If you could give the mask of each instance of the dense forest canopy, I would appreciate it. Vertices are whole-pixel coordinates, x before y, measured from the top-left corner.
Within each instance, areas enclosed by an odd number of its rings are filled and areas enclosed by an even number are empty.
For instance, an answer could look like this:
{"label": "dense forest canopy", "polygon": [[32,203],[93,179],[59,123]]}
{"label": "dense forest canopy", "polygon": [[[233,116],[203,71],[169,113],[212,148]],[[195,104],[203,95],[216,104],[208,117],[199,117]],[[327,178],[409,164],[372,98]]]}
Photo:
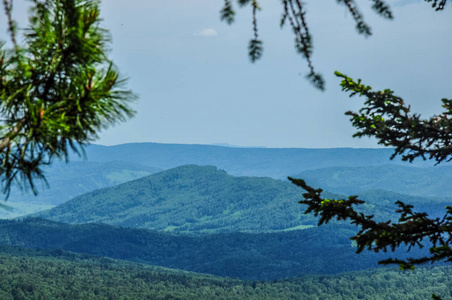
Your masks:
{"label": "dense forest canopy", "polygon": [[149,266],[59,250],[35,250],[1,246],[0,251],[1,266],[0,271],[3,275],[0,279],[0,298],[5,299],[86,299],[94,298],[109,299],[235,299],[310,299],[379,299],[425,299],[434,292],[446,298],[451,296],[450,286],[452,286],[450,269],[440,267],[425,269],[421,268],[415,272],[408,273],[384,270],[371,270],[337,275],[305,276],[298,278],[269,282],[232,279]]}

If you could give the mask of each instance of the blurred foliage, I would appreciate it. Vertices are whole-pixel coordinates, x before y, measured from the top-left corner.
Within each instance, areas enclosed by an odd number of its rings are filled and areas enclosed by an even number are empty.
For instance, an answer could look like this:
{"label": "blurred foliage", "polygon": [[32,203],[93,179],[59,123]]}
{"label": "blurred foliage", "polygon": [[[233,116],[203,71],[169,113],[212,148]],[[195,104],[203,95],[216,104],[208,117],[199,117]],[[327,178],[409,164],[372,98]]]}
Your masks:
{"label": "blurred foliage", "polygon": [[[306,60],[308,67],[308,71],[306,78],[317,88],[321,90],[325,90],[325,82],[322,75],[315,71],[312,60],[313,48],[313,38],[310,32],[306,16],[306,6],[310,4],[304,1],[296,0],[282,0],[281,4],[283,8],[282,16],[280,22],[281,28],[285,26],[287,23],[294,35],[294,43],[296,51]],[[259,0],[237,0],[238,6],[243,7],[251,4],[252,9],[253,27],[254,37],[250,40],[249,49],[249,57],[253,63],[262,57],[262,42],[259,38],[258,34],[257,19],[257,11],[261,9]],[[372,35],[371,27],[367,24],[355,0],[337,0],[337,3],[343,5],[353,18],[355,22],[358,33],[366,37]],[[236,13],[233,4],[234,0],[224,0],[224,5],[220,12],[220,19],[231,25],[235,21]],[[377,14],[386,19],[393,19],[393,15],[390,6],[387,1],[379,0],[372,0],[372,8]],[[437,10],[443,10],[448,0],[424,0],[427,2],[432,2],[432,7]]]}

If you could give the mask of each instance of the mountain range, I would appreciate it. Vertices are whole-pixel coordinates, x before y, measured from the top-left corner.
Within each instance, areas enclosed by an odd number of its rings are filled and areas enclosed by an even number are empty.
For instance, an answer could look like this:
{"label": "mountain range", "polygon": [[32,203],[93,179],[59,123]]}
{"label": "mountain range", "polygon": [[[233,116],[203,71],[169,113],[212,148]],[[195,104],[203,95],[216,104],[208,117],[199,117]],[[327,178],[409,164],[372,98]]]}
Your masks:
{"label": "mountain range", "polygon": [[[289,176],[306,170],[333,167],[345,167],[372,166],[388,164],[411,165],[397,158],[390,160],[393,150],[385,148],[379,149],[334,148],[324,149],[290,148],[237,148],[203,145],[142,143],[133,143],[113,146],[107,146],[91,145],[86,148],[86,154],[89,160],[98,162],[119,161],[130,162],[162,169],[168,169],[187,164],[210,165],[220,168],[235,176],[264,176],[276,179],[285,179]],[[414,162],[411,166],[433,166],[432,162],[419,160]]]}
{"label": "mountain range", "polygon": [[[415,205],[415,210],[426,211],[435,217],[441,217],[445,206],[451,204],[449,166],[432,167],[422,163],[406,167],[388,159],[388,149],[250,149],[189,145],[130,144],[112,147],[92,146],[87,148],[88,162],[73,159],[69,165],[55,164],[46,170],[50,184],[57,187],[45,202],[56,207],[21,220],[0,221],[0,244],[23,247],[11,251],[13,256],[27,248],[53,249],[49,261],[65,272],[67,266],[77,270],[77,278],[87,278],[79,255],[92,255],[208,274],[252,280],[277,280],[298,275],[305,279],[286,279],[285,289],[294,287],[291,282],[301,285],[305,280],[311,285],[303,285],[307,292],[301,296],[299,289],[291,290],[288,297],[303,298],[322,294],[327,286],[337,290],[353,281],[352,277],[333,279],[312,279],[311,274],[333,274],[377,267],[377,261],[389,257],[402,258],[425,255],[429,245],[423,249],[413,248],[408,254],[403,246],[394,253],[376,253],[365,251],[359,255],[349,238],[358,232],[356,227],[332,220],[327,226],[315,227],[319,218],[304,214],[304,207],[298,203],[302,198],[303,190],[285,180],[287,175],[304,178],[308,184],[324,189],[323,196],[332,199],[342,199],[356,193],[367,203],[356,208],[364,213],[374,215],[378,221],[397,220],[395,201],[400,200]],[[171,271],[163,293],[167,293],[169,286],[183,299],[190,299],[179,295],[194,293],[201,299],[198,283],[192,283],[193,289],[187,289],[185,285],[171,286],[175,282],[199,282],[195,274],[185,273],[181,277],[177,271]],[[0,296],[15,293],[24,299],[34,285],[21,279],[25,284],[2,284],[11,289],[3,294],[0,285]],[[119,269],[107,267],[96,258],[88,264],[103,278],[108,278]],[[21,261],[2,254],[0,258],[5,264],[2,272],[18,273],[6,268]],[[236,286],[246,290],[247,295],[253,295],[257,283],[248,285],[235,280]],[[52,272],[51,268],[44,267],[40,259],[29,258],[28,265],[37,265],[48,274]],[[224,293],[215,280],[205,279],[218,296]],[[151,276],[144,269],[135,274],[149,278],[162,278],[160,269]],[[76,257],[77,263],[57,260],[58,255]],[[374,295],[372,291],[363,289],[352,293],[362,295]],[[118,286],[129,286],[138,281],[135,277],[131,282],[116,282]],[[375,276],[372,286],[376,290],[382,281]],[[93,288],[89,293],[107,293],[113,289],[97,290]],[[393,276],[387,268],[376,276]],[[272,285],[268,295],[276,295]]]}
{"label": "mountain range", "polygon": [[256,232],[278,230],[315,224],[312,216],[304,215],[302,209],[298,202],[301,197],[301,190],[292,184],[275,179],[258,177],[235,177],[212,166],[187,165],[178,167],[109,188],[105,188],[81,195],[50,210],[38,214],[40,217],[62,222],[75,224],[96,222],[129,227],[184,232],[252,231]]}

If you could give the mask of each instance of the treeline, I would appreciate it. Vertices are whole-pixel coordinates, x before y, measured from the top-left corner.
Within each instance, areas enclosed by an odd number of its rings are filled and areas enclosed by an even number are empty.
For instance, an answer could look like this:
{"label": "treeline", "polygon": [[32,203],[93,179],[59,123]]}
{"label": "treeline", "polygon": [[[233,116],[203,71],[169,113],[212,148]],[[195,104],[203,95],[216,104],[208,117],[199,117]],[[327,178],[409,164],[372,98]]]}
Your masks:
{"label": "treeline", "polygon": [[381,299],[409,300],[427,299],[434,293],[446,299],[451,299],[452,271],[451,267],[420,268],[415,271],[404,272],[384,269],[356,272],[339,275],[319,276],[305,276],[294,279],[272,282],[236,280],[161,268],[97,257],[66,252],[61,250],[46,251],[7,247],[2,246],[0,250],[0,296],[1,300],[58,299],[109,299],[113,300],[126,299],[261,299]]}
{"label": "treeline", "polygon": [[255,280],[270,280],[308,274],[331,274],[377,267],[377,261],[391,256],[404,257],[408,255],[420,255],[419,250],[415,249],[408,253],[402,250],[392,254],[378,254],[366,251],[357,256],[349,238],[355,232],[349,227],[333,225],[286,232],[264,233],[224,233],[195,236],[177,235],[149,230],[117,227],[103,224],[91,224],[71,225],[40,219],[29,218],[22,221],[0,221],[0,244],[36,248],[60,249],[146,263],[151,265],[155,265],[223,276]]}

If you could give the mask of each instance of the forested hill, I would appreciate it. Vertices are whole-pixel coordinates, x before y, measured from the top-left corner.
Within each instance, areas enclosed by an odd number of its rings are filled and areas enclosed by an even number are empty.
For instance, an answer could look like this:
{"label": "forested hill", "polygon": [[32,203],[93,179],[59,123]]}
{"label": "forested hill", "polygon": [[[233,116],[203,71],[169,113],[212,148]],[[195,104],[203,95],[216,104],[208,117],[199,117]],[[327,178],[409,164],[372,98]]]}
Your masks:
{"label": "forested hill", "polygon": [[[48,211],[39,213],[38,216],[52,220],[75,224],[92,222],[112,224],[129,227],[181,232],[230,232],[234,231],[257,232],[277,231],[291,229],[300,229],[316,225],[318,220],[311,215],[305,215],[303,206],[297,203],[302,197],[303,190],[288,182],[263,177],[234,177],[215,167],[188,165],[168,170],[116,186],[95,191],[78,197]],[[383,221],[394,219],[395,201],[399,200],[412,203],[413,197],[389,192],[373,190],[362,194],[362,199],[369,203],[359,208],[365,213],[375,214],[377,219]],[[443,198],[426,198],[416,197],[416,204],[434,203],[443,210],[446,205]],[[325,197],[338,198],[342,196],[324,192]]]}
{"label": "forested hill", "polygon": [[[151,143],[133,143],[114,146],[91,145],[86,149],[88,160],[93,161],[127,161],[159,168],[166,169],[188,164],[205,165],[212,165],[225,170],[230,174],[238,176],[266,176],[278,179],[286,179],[289,175],[294,174],[310,169],[315,169],[336,166],[363,166],[389,164],[398,164],[409,165],[405,162],[401,162],[398,158],[391,161],[389,158],[394,151],[390,149],[364,149],[342,148],[318,149],[288,148],[237,148],[203,145],[165,144]],[[433,165],[433,163],[418,161],[415,165]]]}
{"label": "forested hill", "polygon": [[360,194],[366,191],[374,189],[381,189],[414,196],[425,196],[448,197],[452,196],[452,166],[442,166],[422,168],[396,165],[383,165],[381,166],[351,167],[332,167],[313,170],[308,170],[292,176],[305,179],[307,183],[317,188],[321,187],[322,189],[341,194],[350,195]]}
{"label": "forested hill", "polygon": [[80,196],[39,215],[44,218],[69,223],[83,223],[92,222],[112,224],[129,227],[157,229],[155,230],[194,231],[263,231],[280,230],[307,224],[312,225],[316,222],[314,218],[303,214],[302,207],[298,202],[301,196],[301,190],[292,184],[269,178],[247,177],[234,177],[215,167],[188,165],[175,168],[109,188],[102,189]]}

